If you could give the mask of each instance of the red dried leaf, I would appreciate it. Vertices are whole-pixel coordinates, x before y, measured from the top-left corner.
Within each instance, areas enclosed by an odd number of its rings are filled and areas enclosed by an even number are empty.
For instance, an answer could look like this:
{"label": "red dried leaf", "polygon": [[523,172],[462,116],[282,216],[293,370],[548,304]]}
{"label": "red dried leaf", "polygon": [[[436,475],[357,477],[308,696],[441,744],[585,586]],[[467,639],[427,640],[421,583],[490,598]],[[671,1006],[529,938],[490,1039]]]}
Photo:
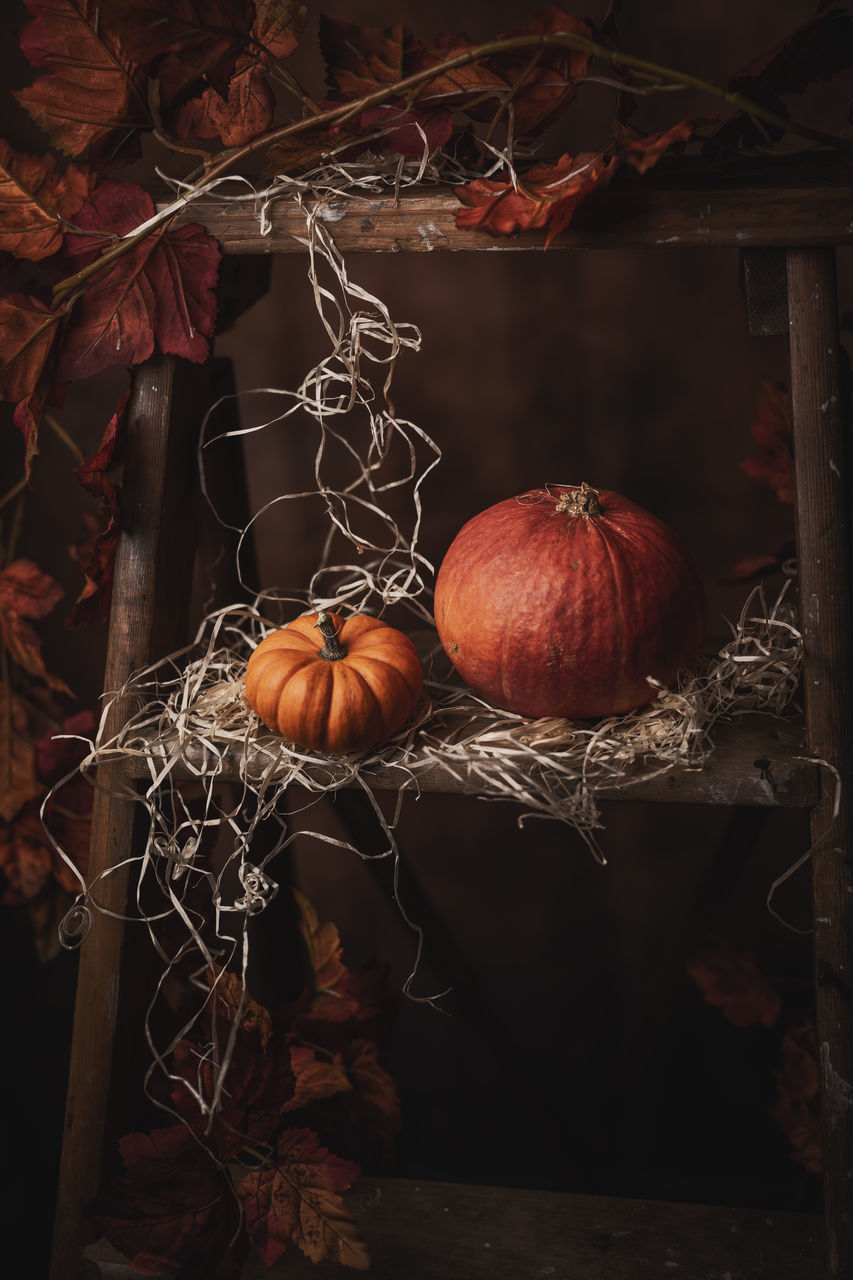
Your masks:
{"label": "red dried leaf", "polygon": [[768,979],[760,973],[751,954],[737,953],[721,941],[692,958],[688,964],[688,972],[702,990],[706,1003],[719,1007],[726,1018],[736,1027],[746,1027],[757,1023],[769,1028],[776,1022],[781,1010],[781,1001],[778,993]]}
{"label": "red dried leaf", "polygon": [[[531,51],[526,50],[494,60],[508,84],[513,104],[515,137],[531,136],[547,128],[574,99],[577,85],[587,74],[590,55],[580,49],[554,48],[544,50],[536,67],[529,69]],[[533,33],[550,34],[562,32],[591,38],[592,32],[587,24],[557,8],[549,8],[536,15],[528,27],[506,33],[511,36]]]}
{"label": "red dried leaf", "polygon": [[379,1047],[366,1039],[357,1038],[347,1045],[344,1057],[346,1073],[352,1086],[351,1104],[356,1120],[363,1125],[375,1142],[380,1157],[385,1165],[390,1167],[393,1163],[395,1151],[395,1139],[402,1127],[399,1093],[394,1080],[382,1067],[379,1061]]}
{"label": "red dried leaf", "polygon": [[619,154],[621,160],[628,163],[642,174],[655,165],[664,153],[676,145],[687,143],[692,138],[695,128],[695,123],[688,120],[683,120],[669,129],[647,137],[635,136],[626,138],[620,147]]}
{"label": "red dried leaf", "polygon": [[121,28],[105,19],[103,0],[24,0],[34,18],[20,33],[20,46],[33,67],[48,69],[30,86],[14,95],[60,149],[70,156],[78,156],[89,150],[104,154],[121,145],[131,132],[150,127],[144,72],[129,56]]}
{"label": "red dried leaf", "polygon": [[784,565],[795,557],[796,553],[795,543],[791,542],[783,545],[773,554],[753,556],[744,558],[734,565],[728,580],[734,582],[741,582],[759,579],[767,574],[782,571]]}
{"label": "red dried leaf", "polygon": [[602,153],[584,153],[574,157],[566,154],[554,165],[542,164],[529,171],[519,182],[517,191],[510,180],[477,179],[455,190],[465,207],[457,211],[456,220],[458,226],[480,228],[494,235],[508,235],[520,231],[548,228],[546,246],[569,225],[578,204],[593,191],[609,183],[618,162]]}
{"label": "red dried leaf", "polygon": [[25,400],[34,393],[45,368],[58,331],[57,326],[62,315],[52,312],[36,298],[17,294],[8,294],[0,299],[0,394],[0,399],[14,403]]}
{"label": "red dried leaf", "polygon": [[[86,709],[64,719],[60,731],[46,734],[36,742],[36,766],[38,774],[46,785],[52,785],[76,768],[88,752],[88,741],[92,740],[96,730],[98,721],[94,710]],[[87,786],[86,790],[91,795],[91,789]]]}
{"label": "red dried leaf", "polygon": [[88,520],[88,534],[75,548],[75,557],[84,574],[85,584],[65,625],[71,629],[108,616],[111,602],[114,564],[119,532],[119,515],[118,492],[109,471],[121,462],[129,398],[128,392],[121,400],[105,431],[97,451],[76,469],[75,473],[85,489],[101,501],[100,520]]}
{"label": "red dried leaf", "polygon": [[52,610],[64,592],[57,582],[31,561],[19,558],[0,573],[0,636],[14,662],[24,670],[37,677],[57,691],[72,693],[64,681],[48,672],[42,659],[40,642],[30,620],[43,618]]}
{"label": "red dried leaf", "polygon": [[306,8],[294,0],[257,0],[254,19],[249,36],[250,49],[237,56],[234,73],[224,88],[208,87],[203,93],[184,102],[169,117],[172,130],[180,139],[192,135],[204,139],[219,138],[227,146],[242,145],[268,130],[273,120],[275,97],[267,82],[265,73],[273,61],[281,62],[291,55],[296,48],[305,23]]}
{"label": "red dried leaf", "polygon": [[759,401],[755,418],[749,429],[758,447],[757,452],[740,464],[749,477],[769,486],[783,503],[794,503],[794,486],[790,395],[785,388],[769,380],[762,380],[763,395]]}
{"label": "red dried leaf", "polygon": [[124,1176],[112,1180],[89,1208],[87,1216],[94,1221],[113,1245],[129,1258],[134,1269],[145,1274],[181,1274],[181,1280],[238,1280],[248,1247],[227,1173],[219,1169],[185,1126],[178,1125],[145,1134],[129,1134],[119,1144],[125,1167]]}
{"label": "red dried leaf", "polygon": [[[6,900],[33,901],[53,879],[70,894],[81,890],[80,879],[57,852],[48,837],[39,812],[41,800],[28,801],[8,825],[0,826],[0,865],[11,887]],[[51,800],[46,807],[45,820],[54,838],[83,876],[86,872],[90,845],[92,789],[80,778],[63,789],[59,800]]]}
{"label": "red dried leaf", "polygon": [[342,949],[337,928],[333,923],[321,924],[317,913],[310,901],[298,891],[294,890],[294,895],[301,914],[301,928],[309,953],[310,960],[315,976],[315,987],[317,992],[344,990],[348,971],[341,961]]}
{"label": "red dried leaf", "polygon": [[87,170],[71,164],[63,172],[53,155],[31,156],[15,152],[4,140],[0,139],[0,249],[10,252],[16,257],[36,261],[50,256],[59,249],[64,231],[62,221],[73,217],[88,195],[89,183]]}
{"label": "red dried leaf", "polygon": [[176,137],[184,139],[191,135],[201,139],[219,138],[225,146],[241,146],[268,130],[273,120],[275,98],[267,82],[262,65],[252,58],[243,66],[240,59],[237,72],[229,82],[225,98],[215,89],[208,87],[201,96],[192,98],[181,105],[171,119],[171,128]]}
{"label": "red dried leaf", "polygon": [[208,981],[215,994],[215,1006],[217,1013],[233,1022],[239,1017],[241,1029],[256,1036],[262,1049],[267,1046],[273,1033],[272,1021],[268,1011],[251,997],[247,989],[235,973],[215,966],[213,971],[208,971]]}
{"label": "red dried leaf", "polygon": [[[287,1045],[281,1040],[263,1050],[256,1035],[239,1031],[220,1095],[219,1107],[211,1123],[210,1109],[215,1099],[221,1069],[214,1065],[208,1053],[184,1039],[176,1047],[173,1060],[173,1073],[182,1079],[173,1082],[170,1099],[173,1106],[196,1133],[215,1150],[218,1158],[224,1161],[235,1158],[246,1145],[269,1142],[293,1096],[294,1079]],[[200,1095],[205,1107],[201,1107],[196,1095]]]}
{"label": "red dried leaf", "polygon": [[[509,88],[507,80],[490,62],[484,60],[469,63],[455,69],[439,73],[418,92],[417,104],[439,105],[449,111],[465,110],[485,94],[491,97],[505,97]],[[474,46],[466,39],[459,35],[443,34],[437,37],[428,48],[414,47],[407,63],[407,74],[426,70],[467,51]]]}
{"label": "red dried leaf", "polygon": [[294,1111],[313,1102],[351,1090],[352,1084],[337,1054],[330,1062],[318,1059],[314,1051],[308,1047],[291,1045],[290,1060],[295,1082],[293,1097],[283,1106],[286,1112]]}
{"label": "red dried leaf", "polygon": [[66,621],[66,627],[72,629],[108,619],[111,602],[115,559],[118,540],[118,528],[114,522],[109,522],[105,528],[101,520],[86,513],[83,518],[85,532],[76,545],[69,549],[72,557],[84,573],[84,584]]}
{"label": "red dried leaf", "polygon": [[800,93],[819,80],[828,80],[849,69],[853,61],[853,15],[840,8],[824,8],[774,47],[737,72],[729,82],[730,89],[758,101],[791,93]]}
{"label": "red dried leaf", "polygon": [[320,47],[326,63],[326,82],[335,96],[346,99],[363,97],[381,87],[395,84],[406,75],[405,57],[417,47],[413,35],[400,21],[385,31],[321,14],[319,28]]}
{"label": "red dried leaf", "polygon": [[280,1136],[274,1156],[262,1169],[249,1173],[237,1187],[237,1193],[243,1201],[249,1232],[267,1266],[272,1266],[292,1241],[315,1263],[328,1258],[358,1270],[368,1270],[369,1260],[363,1240],[340,1198],[340,1193],[347,1189],[359,1174],[358,1167],[329,1153],[309,1129],[289,1130]]}
{"label": "red dried leaf", "polygon": [[0,817],[7,822],[11,821],[27,802],[40,795],[44,789],[43,783],[36,773],[35,760],[35,749],[29,737],[28,715],[24,704],[4,685],[0,683]]}
{"label": "red dried leaf", "polygon": [[770,1113],[785,1133],[793,1147],[792,1158],[803,1165],[810,1172],[820,1175],[822,1168],[819,1104],[819,1074],[815,1028],[811,1024],[788,1028],[782,1038],[782,1071],[777,1076],[777,1098],[770,1108]]}
{"label": "red dried leaf", "polygon": [[[81,295],[74,308],[59,358],[58,371],[62,380],[86,378],[110,366],[137,364],[153,354],[155,339],[162,352],[179,355],[197,363],[206,358],[216,315],[215,288],[221,252],[217,243],[202,227],[190,225],[169,231],[157,230],[118,260]],[[66,249],[76,270],[97,259],[101,250],[154,215],[152,198],[135,184],[105,180],[77,215],[76,223],[86,234],[72,234],[66,238]]]}
{"label": "red dried leaf", "polygon": [[39,452],[39,430],[41,419],[49,394],[48,383],[43,377],[36,389],[18,403],[13,414],[13,422],[16,428],[22,432],[25,444],[25,454],[24,461],[26,478],[30,476],[33,461]]}
{"label": "red dried leaf", "polygon": [[400,154],[408,158],[419,159],[423,154],[425,149],[431,154],[446,143],[452,134],[452,118],[449,112],[442,109],[420,109],[416,111],[405,111],[390,103],[363,112],[360,117],[360,127],[367,133],[383,131],[381,136],[371,140],[370,146],[376,150],[386,150]]}

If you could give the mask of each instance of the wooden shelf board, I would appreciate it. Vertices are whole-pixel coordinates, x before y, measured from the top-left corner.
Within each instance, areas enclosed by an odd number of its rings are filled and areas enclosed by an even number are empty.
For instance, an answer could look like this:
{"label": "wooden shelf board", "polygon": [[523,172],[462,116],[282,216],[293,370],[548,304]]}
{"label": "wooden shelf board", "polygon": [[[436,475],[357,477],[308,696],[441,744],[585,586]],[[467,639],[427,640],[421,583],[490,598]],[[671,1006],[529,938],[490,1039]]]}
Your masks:
{"label": "wooden shelf board", "polygon": [[[681,1280],[754,1280],[759,1276],[772,1276],[774,1280],[799,1280],[822,1275],[820,1221],[811,1215],[512,1189],[396,1179],[364,1179],[344,1198],[367,1242],[372,1264],[367,1276],[391,1280],[432,1280],[444,1276],[476,1280],[520,1280],[551,1276],[556,1280],[658,1280],[669,1275]],[[255,1253],[249,1257],[242,1280],[340,1280],[341,1268],[334,1263],[310,1264],[293,1245],[270,1271]],[[134,1280],[138,1275],[110,1245],[102,1241],[86,1250],[86,1276],[91,1280]]]}
{"label": "wooden shelf board", "polygon": [[[752,805],[802,808],[814,806],[820,798],[819,765],[797,758],[806,754],[801,723],[765,715],[751,715],[714,729],[715,748],[702,770],[677,768],[667,774],[639,782],[632,786],[599,793],[601,799],[729,805]],[[397,761],[363,769],[361,773],[375,790],[396,790],[415,772],[419,791],[475,795],[483,793],[483,783],[475,777],[465,782],[435,765],[419,766],[417,748]],[[287,752],[283,740],[267,733],[249,751],[248,774],[258,776],[270,765],[270,750]],[[217,777],[224,782],[239,779],[239,751],[231,746],[225,748]],[[328,763],[311,771],[319,781],[340,780],[340,785],[347,785],[347,767],[330,757]],[[197,769],[211,769],[215,762],[203,746],[192,745],[186,752],[187,763]],[[150,778],[150,773],[142,763],[134,762],[135,777]],[[189,768],[176,766],[172,776],[181,778],[193,776]]]}
{"label": "wooden shelf board", "polygon": [[[687,160],[666,165],[643,177],[627,174],[582,202],[569,230],[557,237],[552,246],[565,248],[708,247],[744,248],[853,245],[853,175],[837,158],[818,156],[808,163],[769,163],[716,169],[711,164]],[[395,201],[393,190],[374,195],[349,193],[328,201],[324,219],[341,251],[398,252],[543,250],[545,233],[533,232],[504,237],[456,227],[456,212],[461,206],[451,186],[433,186],[404,190]],[[179,220],[201,223],[219,240],[227,254],[304,253],[305,220],[298,208],[284,197],[268,209],[272,230],[262,237],[253,203],[239,204],[217,199],[215,193],[195,201]],[[169,202],[165,195],[157,201],[160,209]]]}

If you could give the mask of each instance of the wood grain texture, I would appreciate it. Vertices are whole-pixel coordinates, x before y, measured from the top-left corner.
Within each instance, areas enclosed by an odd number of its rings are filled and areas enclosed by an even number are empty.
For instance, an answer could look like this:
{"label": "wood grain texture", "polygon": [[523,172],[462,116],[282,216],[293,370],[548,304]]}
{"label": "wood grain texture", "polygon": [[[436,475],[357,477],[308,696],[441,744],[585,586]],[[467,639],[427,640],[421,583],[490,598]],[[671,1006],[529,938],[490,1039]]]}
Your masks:
{"label": "wood grain texture", "polygon": [[[817,1280],[820,1273],[819,1220],[807,1215],[571,1195],[550,1192],[389,1179],[362,1179],[345,1198],[367,1241],[372,1264],[367,1276],[383,1280],[556,1280],[659,1280],[671,1276],[684,1280],[754,1280]],[[340,1280],[341,1268],[329,1263],[311,1264],[292,1247],[275,1267],[268,1271],[256,1255],[250,1255],[242,1280]],[[138,1274],[108,1244],[101,1242],[86,1253],[91,1280],[134,1280]]]}
{"label": "wood grain texture", "polygon": [[[714,729],[715,749],[701,771],[677,768],[665,776],[652,778],[628,788],[607,790],[599,798],[726,805],[780,805],[786,807],[808,807],[816,803],[820,794],[819,766],[796,757],[803,755],[804,741],[801,724],[771,716],[752,715]],[[484,790],[477,777],[465,781],[436,766],[418,767],[417,746],[410,755],[400,757],[400,762],[365,769],[363,775],[376,790],[397,790],[414,771],[417,776],[417,786],[421,791],[476,795]],[[249,755],[248,773],[260,775],[269,764],[271,751],[286,750],[280,738],[265,734]],[[218,776],[224,781],[236,781],[241,774],[237,750],[229,747],[224,751]],[[316,768],[315,775],[324,782],[339,776],[345,786],[347,770],[330,756],[328,765]],[[205,747],[192,745],[184,758],[195,768],[212,768],[212,760],[205,757]],[[175,767],[173,777],[191,776],[190,771]],[[144,765],[137,765],[139,777],[151,777]]]}
{"label": "wood grain texture", "polygon": [[[576,248],[686,247],[785,248],[791,244],[824,246],[853,244],[853,175],[837,159],[820,157],[809,163],[751,165],[723,168],[689,160],[661,166],[648,176],[626,175],[582,203],[569,230],[554,239],[553,247]],[[460,206],[452,187],[435,186],[403,191],[396,200],[392,190],[378,194],[349,194],[328,200],[322,216],[342,252],[415,252],[544,250],[544,232],[526,232],[510,237],[495,237],[481,231],[456,228],[456,213]],[[193,202],[181,219],[203,224],[221,243],[226,254],[304,253],[305,220],[293,203],[283,199],[270,207],[271,231],[262,237],[253,204],[224,203],[213,194]],[[169,202],[165,195],[157,201],[160,209]]]}
{"label": "wood grain texture", "polygon": [[[170,430],[186,418],[188,404],[198,397],[200,371],[172,357],[157,356],[137,371],[129,412],[121,509],[121,532],[117,551],[105,675],[105,690],[119,690],[135,668],[147,661],[155,630],[164,638],[168,630],[180,627],[181,585],[173,571],[158,598],[169,606],[158,610],[154,596],[158,562],[164,555],[162,519],[166,481],[181,464],[175,436],[188,434]],[[122,920],[97,912],[91,934],[81,948],[51,1272],[51,1280],[70,1280],[78,1275],[86,1233],[82,1210],[99,1188],[102,1146],[106,1124],[119,993],[119,967],[124,929]],[[94,794],[89,881],[118,864],[130,853],[135,804],[114,799],[100,788]],[[120,868],[98,883],[94,897],[104,912],[124,913],[127,893],[127,867]],[[119,763],[99,770],[99,787],[128,790],[132,783]],[[106,733],[117,730],[130,712],[126,699],[117,699],[110,710]],[[174,567],[188,564],[190,558],[170,556]]]}
{"label": "wood grain texture", "polygon": [[846,467],[847,431],[843,423],[834,255],[831,251],[795,249],[788,253],[791,379],[796,477],[796,518],[801,622],[805,643],[806,724],[810,752],[837,770],[841,785],[838,813],[834,812],[835,790],[831,778],[811,819],[816,996],[822,1091],[822,1132],[829,1271],[835,1277],[853,1278],[853,941],[853,651],[851,643],[850,553]]}

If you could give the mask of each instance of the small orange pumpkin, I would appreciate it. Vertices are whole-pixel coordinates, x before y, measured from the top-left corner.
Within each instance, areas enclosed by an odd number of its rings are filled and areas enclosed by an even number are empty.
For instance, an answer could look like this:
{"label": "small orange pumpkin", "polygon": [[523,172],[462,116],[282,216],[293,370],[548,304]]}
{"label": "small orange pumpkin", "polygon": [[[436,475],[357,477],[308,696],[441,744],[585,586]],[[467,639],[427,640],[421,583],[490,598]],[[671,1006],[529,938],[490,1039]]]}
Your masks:
{"label": "small orange pumpkin", "polygon": [[416,649],[408,636],[373,617],[359,614],[346,618],[322,612],[301,617],[263,639],[249,659],[246,675],[246,698],[265,725],[304,748],[333,753],[363,752],[394,733],[409,717],[423,690],[423,673]]}

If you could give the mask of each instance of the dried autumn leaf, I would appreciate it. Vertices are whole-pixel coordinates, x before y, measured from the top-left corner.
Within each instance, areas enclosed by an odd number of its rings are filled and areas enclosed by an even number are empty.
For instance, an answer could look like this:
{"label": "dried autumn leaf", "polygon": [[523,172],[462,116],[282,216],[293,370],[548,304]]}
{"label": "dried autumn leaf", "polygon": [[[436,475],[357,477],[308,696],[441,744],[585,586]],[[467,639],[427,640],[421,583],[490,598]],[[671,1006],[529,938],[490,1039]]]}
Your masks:
{"label": "dried autumn leaf", "polygon": [[301,914],[301,928],[308,949],[317,991],[336,991],[347,979],[347,970],[342,961],[342,948],[337,928],[333,923],[321,924],[316,910],[307,898],[298,891],[294,890],[294,895]]}
{"label": "dried autumn leaf", "polygon": [[628,136],[627,131],[619,150],[620,159],[629,164],[642,174],[655,165],[662,156],[675,145],[686,143],[692,138],[696,125],[688,120],[683,120],[669,129],[650,136],[643,137],[636,134]]}
{"label": "dried autumn leaf", "polygon": [[13,661],[24,670],[36,676],[57,691],[72,693],[64,681],[48,672],[42,659],[40,642],[30,620],[44,618],[54,607],[64,593],[63,588],[51,577],[30,560],[20,558],[0,572],[0,637]]}
{"label": "dried autumn leaf", "polygon": [[[89,284],[74,306],[58,362],[58,375],[64,380],[87,378],[109,366],[137,364],[153,354],[155,342],[164,353],[179,355],[197,363],[206,359],[216,316],[215,288],[221,254],[217,241],[194,223],[174,230],[157,229]],[[76,224],[84,234],[70,234],[66,239],[66,252],[75,271],[94,261],[103,249],[150,218],[155,213],[152,198],[137,185],[109,180],[101,183],[77,215]]]}
{"label": "dried autumn leaf", "polygon": [[102,0],[24,0],[34,19],[20,32],[20,46],[32,66],[48,70],[31,85],[14,95],[63,153],[80,157],[85,151],[107,154],[136,130],[151,127],[143,69],[129,57],[120,26],[105,21]]}
{"label": "dried autumn leaf", "polygon": [[[31,800],[18,812],[10,823],[0,826],[0,867],[9,883],[8,901],[33,901],[53,879],[68,893],[77,893],[81,887],[80,880],[56,851],[48,838],[39,811],[41,801]],[[48,805],[45,818],[55,839],[83,876],[87,867],[91,825],[91,790],[84,781],[74,797],[69,798],[70,787],[63,790],[63,805]],[[79,812],[65,807],[66,803],[88,805],[88,810]]]}
{"label": "dried autumn leaf", "polygon": [[777,1098],[770,1108],[770,1113],[785,1133],[793,1147],[792,1158],[802,1165],[810,1172],[820,1174],[822,1170],[819,1101],[819,1074],[815,1028],[807,1022],[804,1026],[788,1028],[781,1039],[782,1071],[777,1074]]}
{"label": "dried autumn leaf", "polygon": [[180,1274],[182,1280],[239,1280],[249,1244],[240,1220],[229,1177],[216,1164],[183,1124],[144,1133],[129,1134],[120,1142],[125,1174],[110,1181],[86,1213],[111,1243],[128,1257],[133,1267],[144,1274]]}
{"label": "dried autumn leaf", "polygon": [[718,942],[692,957],[688,964],[688,971],[703,993],[706,1003],[718,1007],[726,1018],[736,1027],[746,1027],[757,1023],[769,1028],[776,1022],[781,1010],[781,999],[770,981],[758,970],[753,957],[749,954],[736,952],[724,943]]}
{"label": "dried autumn leaf", "polygon": [[275,98],[266,78],[266,72],[272,64],[284,61],[296,48],[305,23],[306,8],[293,0],[257,0],[254,19],[248,38],[249,48],[237,57],[233,74],[224,88],[208,87],[199,95],[182,102],[168,117],[176,137],[185,138],[191,135],[204,139],[219,138],[227,146],[243,145],[268,130],[273,122]]}
{"label": "dried autumn leaf", "polygon": [[9,823],[27,802],[39,796],[45,788],[37,774],[35,764],[36,756],[34,746],[29,736],[28,716],[25,706],[6,685],[0,683],[0,818]]}
{"label": "dried autumn leaf", "polygon": [[380,1157],[386,1166],[392,1166],[395,1152],[395,1139],[402,1127],[400,1101],[395,1081],[379,1062],[379,1047],[374,1043],[358,1037],[347,1045],[344,1054],[344,1062],[346,1073],[352,1087],[351,1103],[355,1119],[363,1125],[375,1142]]}
{"label": "dried autumn leaf", "polygon": [[[558,48],[543,48],[536,66],[530,67],[531,51],[525,50],[495,59],[489,64],[499,69],[506,81],[513,106],[514,136],[529,137],[547,128],[574,99],[577,85],[587,74],[590,55],[582,49]],[[593,33],[587,24],[557,8],[549,8],[536,15],[529,26],[506,33],[510,36],[538,33],[544,35],[562,32],[590,39]]]}
{"label": "dried autumn leaf", "polygon": [[305,1046],[291,1045],[290,1058],[295,1084],[293,1096],[284,1106],[284,1112],[294,1111],[313,1102],[351,1090],[352,1084],[338,1056],[329,1061],[318,1058],[314,1050]]}
{"label": "dried autumn leaf", "polygon": [[[828,80],[845,71],[853,64],[853,15],[842,9],[822,6],[820,11],[775,46],[737,72],[729,81],[729,89],[771,110],[780,117],[787,117],[788,111],[783,99],[787,94],[798,94],[820,80]],[[783,127],[754,119],[741,110],[730,117],[714,131],[712,142],[737,148],[752,147],[762,148],[784,136]]]}
{"label": "dried autumn leaf", "polygon": [[737,562],[733,567],[728,581],[741,582],[759,579],[763,576],[770,573],[781,572],[786,563],[794,559],[796,554],[795,544],[791,542],[783,545],[773,554],[759,555],[745,558]]}
{"label": "dried autumn leaf", "polygon": [[267,1266],[272,1266],[292,1241],[310,1260],[318,1262],[328,1258],[355,1269],[368,1270],[369,1260],[363,1240],[339,1196],[360,1175],[358,1167],[329,1153],[309,1129],[296,1129],[280,1134],[274,1155],[264,1167],[247,1175],[236,1189],[243,1203],[249,1232]]}
{"label": "dried autumn leaf", "polygon": [[0,138],[0,249],[8,251],[16,257],[36,261],[50,256],[59,249],[64,231],[63,221],[73,217],[88,195],[89,181],[87,170],[71,164],[63,172],[53,155],[33,156],[15,152],[8,143]]}
{"label": "dried autumn leaf", "polygon": [[75,473],[83,487],[101,501],[100,519],[90,523],[88,537],[75,548],[75,556],[84,574],[85,582],[66,624],[70,629],[100,619],[105,620],[109,614],[112,592],[114,563],[119,531],[119,509],[117,488],[109,472],[121,462],[129,398],[129,393],[123,396],[105,431],[97,451],[76,469]]}
{"label": "dried autumn leaf", "polygon": [[209,1050],[202,1051],[187,1040],[179,1042],[174,1053],[172,1070],[174,1075],[170,1098],[171,1104],[193,1130],[210,1145],[221,1161],[233,1160],[246,1146],[270,1141],[293,1095],[294,1081],[288,1046],[282,1039],[262,1050],[255,1035],[240,1030],[220,1091],[218,1108],[211,1122],[211,1114],[222,1070],[211,1061]]}
{"label": "dried autumn leaf", "polygon": [[0,399],[14,403],[23,401],[35,392],[46,366],[58,330],[59,314],[50,311],[39,299],[19,294],[8,294],[0,299]]}
{"label": "dried autumn leaf", "polygon": [[386,30],[362,26],[354,22],[331,18],[321,13],[319,27],[320,46],[326,65],[326,83],[336,97],[347,99],[364,97],[379,88],[395,84],[406,75],[405,58],[416,46],[415,38],[401,21]]}
{"label": "dried autumn leaf", "polygon": [[208,981],[214,994],[216,1011],[231,1021],[239,1020],[242,1029],[256,1036],[262,1049],[266,1047],[273,1033],[272,1020],[266,1008],[254,1000],[236,974],[214,965],[213,971],[208,971]]}
{"label": "dried autumn leaf", "polygon": [[791,446],[792,434],[790,398],[788,391],[780,385],[766,379],[762,381],[762,393],[750,431],[758,448],[757,452],[740,464],[747,475],[771,488],[783,503],[794,503],[793,459]]}
{"label": "dried autumn leaf", "polygon": [[536,166],[521,178],[516,189],[511,180],[476,179],[456,189],[458,197],[466,207],[457,211],[456,222],[459,227],[483,229],[494,235],[508,235],[522,231],[548,228],[546,246],[569,225],[578,204],[593,191],[607,184],[619,162],[603,153],[583,153],[575,157],[563,155],[557,163]]}

